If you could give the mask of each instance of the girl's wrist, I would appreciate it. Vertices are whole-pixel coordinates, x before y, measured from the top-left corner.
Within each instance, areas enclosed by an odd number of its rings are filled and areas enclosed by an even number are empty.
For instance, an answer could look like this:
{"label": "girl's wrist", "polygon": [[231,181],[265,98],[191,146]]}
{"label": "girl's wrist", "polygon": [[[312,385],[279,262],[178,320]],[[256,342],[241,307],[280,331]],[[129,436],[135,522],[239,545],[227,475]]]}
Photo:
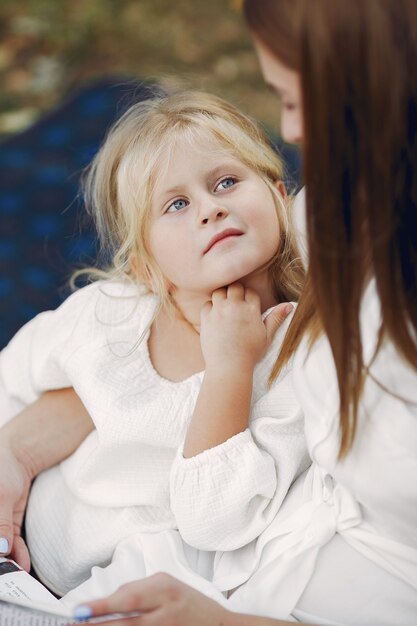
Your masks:
{"label": "girl's wrist", "polygon": [[253,376],[254,369],[256,365],[256,361],[251,357],[243,358],[238,355],[236,356],[226,356],[222,359],[210,362],[211,361],[206,361],[205,368],[205,372],[214,375],[217,373],[227,377],[231,376],[232,377],[236,375],[249,376]]}
{"label": "girl's wrist", "polygon": [[226,381],[230,385],[245,385],[252,384],[254,369],[254,364],[247,364],[237,363],[234,365],[223,363],[221,364],[215,364],[205,367],[204,378],[206,382],[210,381],[211,384],[216,385],[214,384],[223,385]]}

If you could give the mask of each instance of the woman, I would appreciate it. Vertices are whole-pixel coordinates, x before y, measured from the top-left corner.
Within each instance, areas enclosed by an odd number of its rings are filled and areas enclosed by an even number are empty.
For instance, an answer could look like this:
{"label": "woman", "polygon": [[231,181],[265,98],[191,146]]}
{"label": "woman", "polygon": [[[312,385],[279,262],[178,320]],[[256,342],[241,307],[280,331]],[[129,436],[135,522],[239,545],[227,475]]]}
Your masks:
{"label": "woman", "polygon": [[80,608],[79,613],[141,610],[147,615],[117,624],[204,626],[259,626],[291,623],[277,618],[336,625],[412,625],[417,614],[417,452],[417,348],[416,344],[417,316],[417,187],[412,176],[417,164],[417,80],[413,71],[417,50],[417,7],[414,0],[245,0],[245,12],[266,79],[282,98],[283,131],[285,138],[303,142],[307,195],[307,225],[310,265],[306,291],[299,305],[287,344],[277,363],[276,373],[289,358],[294,358],[294,382],[305,412],[306,432],[313,463],[311,471],[294,485],[281,514],[246,554],[223,554],[219,560],[216,576],[226,573],[228,559],[242,558],[242,577],[229,600],[233,613],[164,574],[128,585],[108,599]]}
{"label": "woman", "polygon": [[[413,175],[417,168],[417,78],[413,70],[417,52],[417,4],[412,0],[245,0],[245,12],[266,80],[281,97],[283,136],[303,143],[310,266],[306,290],[275,372],[294,356],[294,382],[305,412],[306,431],[313,462],[312,470],[290,491],[285,509],[241,562],[256,573],[241,581],[229,600],[234,610],[324,624],[414,625],[417,614],[417,258],[417,185]],[[287,622],[230,613],[172,579],[162,576],[126,586],[108,600],[92,603],[93,612],[140,609],[147,614],[137,624],[244,625],[283,624]],[[227,572],[227,561],[241,557],[225,553],[218,563]]]}

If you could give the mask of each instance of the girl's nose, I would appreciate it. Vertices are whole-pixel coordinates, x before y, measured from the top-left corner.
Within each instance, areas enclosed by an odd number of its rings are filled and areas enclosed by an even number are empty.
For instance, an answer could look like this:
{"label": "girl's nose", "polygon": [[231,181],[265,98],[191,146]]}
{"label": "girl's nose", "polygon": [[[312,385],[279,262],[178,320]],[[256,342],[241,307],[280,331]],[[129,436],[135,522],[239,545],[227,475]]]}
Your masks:
{"label": "girl's nose", "polygon": [[219,221],[223,219],[228,216],[228,211],[224,207],[212,206],[210,209],[202,210],[200,216],[200,221],[203,226],[211,222]]}

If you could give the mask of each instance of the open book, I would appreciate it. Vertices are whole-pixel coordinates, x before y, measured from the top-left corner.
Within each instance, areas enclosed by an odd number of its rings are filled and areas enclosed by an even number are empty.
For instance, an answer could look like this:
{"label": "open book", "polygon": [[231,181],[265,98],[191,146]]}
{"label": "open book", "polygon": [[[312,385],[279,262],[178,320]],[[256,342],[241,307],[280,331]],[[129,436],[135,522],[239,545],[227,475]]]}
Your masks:
{"label": "open book", "polygon": [[[25,571],[11,559],[0,557],[0,626],[66,626],[80,623],[72,617],[72,608],[63,604],[38,581]],[[115,615],[98,618],[92,618],[81,623],[94,623],[115,619]],[[131,612],[128,616],[134,616]]]}

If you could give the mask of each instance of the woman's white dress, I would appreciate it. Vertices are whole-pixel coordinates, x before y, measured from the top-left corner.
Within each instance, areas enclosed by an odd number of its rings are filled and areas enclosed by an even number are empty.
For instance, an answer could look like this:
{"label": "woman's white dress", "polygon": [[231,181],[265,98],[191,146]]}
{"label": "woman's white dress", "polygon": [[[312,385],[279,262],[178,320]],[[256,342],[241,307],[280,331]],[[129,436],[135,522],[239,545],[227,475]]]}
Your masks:
{"label": "woman's white dress", "polygon": [[[296,354],[293,369],[293,384],[304,412],[308,447],[313,460],[312,466],[293,486],[275,519],[258,540],[235,552],[216,556],[215,579],[218,585],[239,586],[229,600],[235,610],[275,617],[291,617],[311,623],[350,626],[411,626],[417,624],[417,375],[396,351],[390,342],[385,343],[373,362],[373,358],[380,322],[380,308],[374,282],[370,282],[364,296],[361,314],[362,336],[365,362],[370,368],[359,410],[359,424],[353,448],[344,460],[339,461],[338,390],[333,360],[327,340],[322,337],[309,353],[304,345]],[[236,562],[240,562],[241,579],[233,577],[239,568]]]}

